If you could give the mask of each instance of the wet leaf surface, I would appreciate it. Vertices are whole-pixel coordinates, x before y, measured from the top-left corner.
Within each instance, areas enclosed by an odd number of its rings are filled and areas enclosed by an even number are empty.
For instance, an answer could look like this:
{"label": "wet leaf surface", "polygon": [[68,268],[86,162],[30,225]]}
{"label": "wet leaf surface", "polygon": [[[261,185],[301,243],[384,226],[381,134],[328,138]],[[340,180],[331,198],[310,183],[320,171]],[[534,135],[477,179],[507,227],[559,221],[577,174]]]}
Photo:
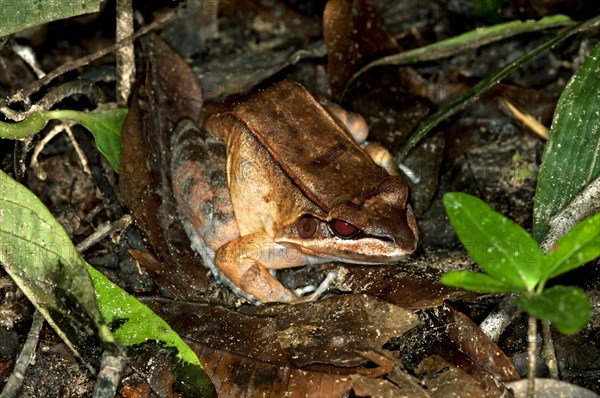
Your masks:
{"label": "wet leaf surface", "polygon": [[433,355],[423,360],[416,369],[416,374],[425,381],[424,383],[431,392],[430,397],[445,397],[455,395],[460,390],[460,397],[478,397],[485,396],[485,392],[477,381],[467,373],[452,365],[438,355]]}
{"label": "wet leaf surface", "polygon": [[156,301],[149,302],[179,333],[187,338],[190,344],[205,363],[210,376],[221,394],[231,393],[233,386],[223,384],[223,380],[238,380],[238,388],[252,395],[261,391],[281,391],[289,382],[297,383],[299,390],[312,394],[318,391],[327,391],[334,383],[339,385],[331,391],[331,397],[348,390],[352,384],[348,374],[371,374],[372,370],[364,367],[370,357],[362,353],[378,350],[392,337],[399,337],[418,323],[418,318],[411,312],[391,304],[363,295],[334,296],[317,302],[293,305],[274,305],[247,309],[246,314],[217,307],[176,302]]}
{"label": "wet leaf surface", "polygon": [[400,270],[395,266],[372,266],[366,267],[362,266],[340,265],[341,275],[336,282],[338,289],[352,292],[369,294],[378,297],[403,308],[415,309],[436,307],[442,305],[445,300],[455,300],[475,297],[475,294],[449,287],[433,281],[421,278],[417,276]]}
{"label": "wet leaf surface", "polygon": [[[0,170],[0,259],[6,271],[15,281],[19,287],[74,352],[82,355],[86,339],[98,339],[106,348],[114,344],[114,339],[97,306],[94,286],[90,277],[86,270],[86,263],[77,251],[63,227],[59,224],[44,205],[33,193]],[[91,356],[92,352],[84,353]]]}
{"label": "wet leaf surface", "polygon": [[597,158],[597,154],[600,150],[600,138],[599,117],[593,110],[599,106],[600,100],[597,93],[600,88],[600,80],[598,76],[600,49],[600,45],[596,45],[588,58],[566,86],[559,100],[551,128],[548,143],[545,148],[536,193],[536,205],[534,209],[534,236],[540,242],[549,230],[549,221],[563,208],[588,184],[600,175],[600,163]]}
{"label": "wet leaf surface", "polygon": [[461,312],[457,311],[448,304],[444,305],[448,335],[451,341],[456,345],[459,350],[484,369],[493,377],[503,381],[512,381],[520,379],[518,372],[510,360],[498,346],[482,332],[478,325]]}
{"label": "wet leaf surface", "polygon": [[[25,0],[13,5],[9,2],[2,7],[0,13],[0,19],[2,22],[0,29],[0,36],[7,36],[12,33],[17,32],[46,23],[83,14],[98,12],[100,8],[100,2],[83,0],[82,1],[66,2],[59,1],[46,8],[41,7],[41,5],[35,1],[31,0]],[[14,12],[18,10],[18,18]]]}

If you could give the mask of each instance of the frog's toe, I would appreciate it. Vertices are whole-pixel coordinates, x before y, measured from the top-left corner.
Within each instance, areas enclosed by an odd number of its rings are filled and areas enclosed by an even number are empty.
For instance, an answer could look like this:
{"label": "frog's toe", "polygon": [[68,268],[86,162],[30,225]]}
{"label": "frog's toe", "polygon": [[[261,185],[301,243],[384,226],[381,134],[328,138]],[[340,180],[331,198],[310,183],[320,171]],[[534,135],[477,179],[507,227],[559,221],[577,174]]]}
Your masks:
{"label": "frog's toe", "polygon": [[[330,271],[324,279],[319,285],[316,289],[311,285],[303,288],[295,289],[294,292],[299,298],[293,302],[305,302],[314,301],[318,299],[322,296],[324,292],[328,290],[331,282],[332,281],[339,276],[337,271]],[[309,292],[313,292],[308,295],[305,294]]]}

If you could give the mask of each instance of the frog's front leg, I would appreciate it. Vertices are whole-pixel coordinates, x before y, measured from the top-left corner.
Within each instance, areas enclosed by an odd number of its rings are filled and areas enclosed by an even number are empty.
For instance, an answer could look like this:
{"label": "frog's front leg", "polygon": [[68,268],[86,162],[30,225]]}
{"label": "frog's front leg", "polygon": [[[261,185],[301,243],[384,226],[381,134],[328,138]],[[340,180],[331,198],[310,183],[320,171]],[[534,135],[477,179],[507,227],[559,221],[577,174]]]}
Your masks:
{"label": "frog's front leg", "polygon": [[242,236],[229,242],[217,250],[215,260],[217,266],[222,274],[229,279],[232,283],[243,291],[249,293],[261,302],[292,302],[305,301],[308,299],[296,296],[293,292],[286,288],[270,273],[268,269],[278,269],[303,265],[309,263],[306,255],[292,248],[274,242],[272,238],[262,231],[248,235]]}

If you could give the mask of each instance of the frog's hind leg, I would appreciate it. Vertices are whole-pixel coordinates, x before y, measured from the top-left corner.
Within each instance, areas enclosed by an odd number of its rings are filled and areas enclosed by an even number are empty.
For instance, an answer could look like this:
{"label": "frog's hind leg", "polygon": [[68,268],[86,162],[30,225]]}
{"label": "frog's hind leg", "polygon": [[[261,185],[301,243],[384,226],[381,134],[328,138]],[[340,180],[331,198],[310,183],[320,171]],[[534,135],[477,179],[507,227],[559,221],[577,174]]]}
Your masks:
{"label": "frog's hind leg", "polygon": [[325,102],[323,105],[330,114],[339,122],[343,125],[350,134],[355,142],[362,145],[366,140],[369,133],[369,129],[366,121],[363,116],[357,113],[349,111],[338,105],[332,102]]}
{"label": "frog's hind leg", "polygon": [[367,143],[366,140],[369,133],[369,129],[366,121],[362,115],[348,111],[336,104],[328,102],[323,105],[330,114],[342,124],[350,134],[355,142],[362,145],[363,148],[376,164],[383,168],[391,175],[399,175],[398,168],[392,156],[387,149],[380,144],[376,143]]}
{"label": "frog's hind leg", "polygon": [[215,251],[225,243],[239,236],[239,230],[233,214],[233,207],[231,203],[226,176],[226,157],[224,144],[200,129],[191,120],[181,120],[174,130],[171,139],[171,177],[174,196],[178,205],[179,217],[191,241],[193,249],[201,256],[205,265],[212,270],[216,279],[220,281],[220,276],[217,268],[214,264]]}
{"label": "frog's hind leg", "polygon": [[369,143],[363,148],[375,163],[386,170],[389,175],[395,176],[399,175],[398,167],[393,157],[389,151],[382,145],[374,142]]}

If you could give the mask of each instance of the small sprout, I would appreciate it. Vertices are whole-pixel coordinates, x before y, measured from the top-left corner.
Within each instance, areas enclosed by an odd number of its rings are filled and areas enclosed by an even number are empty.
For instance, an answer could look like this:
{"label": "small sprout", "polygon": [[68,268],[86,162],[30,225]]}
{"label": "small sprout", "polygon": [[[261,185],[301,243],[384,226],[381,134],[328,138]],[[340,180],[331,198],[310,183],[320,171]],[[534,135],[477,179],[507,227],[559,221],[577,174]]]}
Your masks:
{"label": "small sprout", "polygon": [[[544,289],[548,280],[579,267],[600,256],[600,213],[593,216],[575,225],[571,231],[556,243],[555,249],[544,256],[537,243],[523,228],[492,209],[478,198],[462,193],[449,193],[444,196],[444,203],[451,222],[459,238],[469,253],[483,270],[483,274],[470,271],[456,271],[448,273],[442,277],[442,283],[468,290],[493,293],[522,293],[517,302],[520,307],[531,315],[554,324],[561,333],[572,334],[581,330],[591,317],[591,304],[582,289],[576,287],[559,285],[548,289]],[[499,253],[495,256],[482,255],[478,247],[487,247],[486,253]]]}

